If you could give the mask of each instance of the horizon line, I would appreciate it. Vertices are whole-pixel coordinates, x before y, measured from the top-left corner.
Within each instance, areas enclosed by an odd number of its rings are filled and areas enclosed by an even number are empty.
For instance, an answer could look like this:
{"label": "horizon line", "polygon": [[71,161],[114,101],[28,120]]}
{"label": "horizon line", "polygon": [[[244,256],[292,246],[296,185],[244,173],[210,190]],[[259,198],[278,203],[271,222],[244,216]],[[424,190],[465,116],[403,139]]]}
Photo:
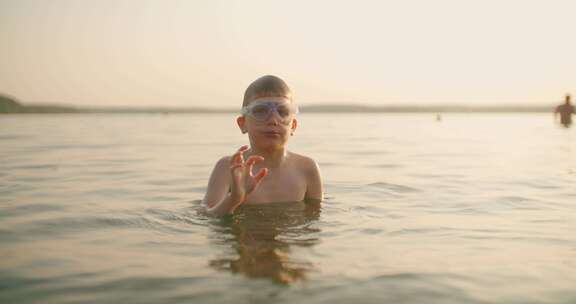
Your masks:
{"label": "horizon line", "polygon": [[[301,105],[300,108],[302,112],[348,113],[361,112],[478,112],[546,112],[553,111],[557,103],[550,102],[545,104],[516,104],[508,103],[477,105],[446,103],[439,103],[427,105],[417,104],[389,104],[381,105],[355,102],[341,103],[334,102],[322,104],[318,103],[313,104]],[[146,113],[152,112],[171,113],[238,113],[241,108],[205,106],[143,106],[127,106],[123,105],[109,106],[83,106],[60,103],[23,103],[17,100],[4,95],[4,103],[7,103],[6,108],[0,112],[7,113],[119,113],[135,112]]]}

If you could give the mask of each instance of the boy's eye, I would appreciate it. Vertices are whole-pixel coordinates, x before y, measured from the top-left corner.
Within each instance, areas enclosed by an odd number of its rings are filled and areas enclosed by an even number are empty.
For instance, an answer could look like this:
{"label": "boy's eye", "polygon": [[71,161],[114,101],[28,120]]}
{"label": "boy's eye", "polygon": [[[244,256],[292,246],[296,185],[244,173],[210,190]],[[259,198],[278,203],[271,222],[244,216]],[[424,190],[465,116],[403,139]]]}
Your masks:
{"label": "boy's eye", "polygon": [[252,108],[252,113],[255,115],[264,115],[268,113],[269,109],[269,107],[265,105],[257,105]]}
{"label": "boy's eye", "polygon": [[283,117],[287,117],[289,116],[291,111],[289,107],[286,105],[281,105],[277,107],[277,111],[280,116]]}

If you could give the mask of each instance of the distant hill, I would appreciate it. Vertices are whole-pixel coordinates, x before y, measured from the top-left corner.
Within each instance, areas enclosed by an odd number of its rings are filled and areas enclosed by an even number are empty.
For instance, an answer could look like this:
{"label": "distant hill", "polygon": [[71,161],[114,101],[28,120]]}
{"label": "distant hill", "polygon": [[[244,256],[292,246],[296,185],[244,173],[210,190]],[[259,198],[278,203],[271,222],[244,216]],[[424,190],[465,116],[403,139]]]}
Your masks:
{"label": "distant hill", "polygon": [[[527,113],[550,112],[554,109],[554,105],[546,106],[521,106],[513,105],[491,106],[471,106],[449,105],[415,106],[401,106],[397,105],[377,106],[342,104],[333,104],[331,105],[315,105],[301,106],[300,111],[304,113],[465,113],[469,112],[492,113]],[[62,105],[44,105],[32,104],[24,105],[13,97],[0,94],[0,114],[5,113],[162,113],[166,114],[189,113],[239,113],[239,109],[222,109],[193,107],[189,108],[161,107],[118,107],[84,108]]]}
{"label": "distant hill", "polygon": [[68,106],[52,105],[25,105],[20,102],[15,98],[11,96],[0,94],[0,113],[76,113],[81,111],[73,107]]}
{"label": "distant hill", "polygon": [[0,94],[0,113],[18,113],[22,110],[23,106],[14,98],[10,96]]}

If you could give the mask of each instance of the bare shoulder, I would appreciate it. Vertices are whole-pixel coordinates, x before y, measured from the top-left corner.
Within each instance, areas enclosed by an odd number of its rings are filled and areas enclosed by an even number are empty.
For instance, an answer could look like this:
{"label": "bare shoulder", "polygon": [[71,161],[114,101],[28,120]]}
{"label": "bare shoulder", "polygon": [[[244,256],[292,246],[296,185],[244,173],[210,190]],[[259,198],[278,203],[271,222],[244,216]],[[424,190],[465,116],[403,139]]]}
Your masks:
{"label": "bare shoulder", "polygon": [[319,202],[323,200],[323,191],[322,180],[320,172],[318,165],[315,160],[309,157],[302,155],[294,153],[290,153],[290,156],[293,160],[293,162],[300,172],[302,172],[307,182],[306,189],[305,200],[312,202]]}
{"label": "bare shoulder", "polygon": [[221,176],[228,172],[230,166],[231,156],[224,156],[219,159],[216,163],[214,167],[212,172],[212,176],[216,178],[221,178]]}
{"label": "bare shoulder", "polygon": [[318,165],[315,160],[307,156],[291,152],[288,152],[290,157],[296,166],[298,166],[301,170],[305,170],[307,172],[313,172],[311,173],[318,171]]}
{"label": "bare shoulder", "polygon": [[227,156],[219,159],[216,163],[210,176],[203,202],[206,206],[211,207],[222,200],[225,196],[228,191],[230,182],[229,167],[230,160],[231,156]]}
{"label": "bare shoulder", "polygon": [[216,166],[229,166],[231,160],[231,156],[223,156],[217,161]]}

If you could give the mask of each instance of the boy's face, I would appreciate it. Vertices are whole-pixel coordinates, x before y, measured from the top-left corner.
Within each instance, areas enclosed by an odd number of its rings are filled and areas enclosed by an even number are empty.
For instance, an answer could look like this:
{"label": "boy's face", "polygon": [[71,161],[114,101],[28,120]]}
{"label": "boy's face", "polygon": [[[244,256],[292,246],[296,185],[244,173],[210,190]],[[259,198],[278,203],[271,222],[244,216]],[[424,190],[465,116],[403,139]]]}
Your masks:
{"label": "boy's face", "polygon": [[288,98],[282,97],[258,97],[249,102],[247,106],[243,107],[243,115],[237,118],[238,125],[243,132],[248,133],[251,145],[264,150],[283,148],[297,126],[297,122],[295,117],[297,110],[295,106]]}

